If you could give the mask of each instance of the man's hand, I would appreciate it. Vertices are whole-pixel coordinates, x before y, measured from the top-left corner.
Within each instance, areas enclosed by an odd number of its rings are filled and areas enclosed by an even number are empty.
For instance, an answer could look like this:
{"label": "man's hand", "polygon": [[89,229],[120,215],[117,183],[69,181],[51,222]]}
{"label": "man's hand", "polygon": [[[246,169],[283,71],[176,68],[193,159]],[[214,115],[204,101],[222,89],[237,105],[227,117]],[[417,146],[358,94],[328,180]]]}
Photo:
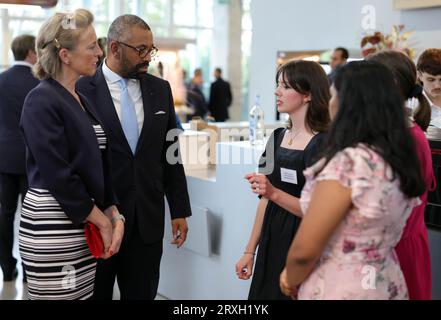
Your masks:
{"label": "man's hand", "polygon": [[178,245],[177,246],[177,248],[180,248],[184,243],[186,239],[188,231],[188,226],[186,220],[186,218],[176,218],[178,219],[174,219],[171,221],[172,225],[173,241],[170,243]]}
{"label": "man's hand", "polygon": [[[124,233],[125,228],[124,223],[122,220],[121,220],[112,221],[113,232],[112,235],[112,240],[108,253],[108,257],[110,257],[119,252]],[[111,220],[115,217],[120,215],[118,208],[114,205],[113,205],[104,210],[105,215]]]}

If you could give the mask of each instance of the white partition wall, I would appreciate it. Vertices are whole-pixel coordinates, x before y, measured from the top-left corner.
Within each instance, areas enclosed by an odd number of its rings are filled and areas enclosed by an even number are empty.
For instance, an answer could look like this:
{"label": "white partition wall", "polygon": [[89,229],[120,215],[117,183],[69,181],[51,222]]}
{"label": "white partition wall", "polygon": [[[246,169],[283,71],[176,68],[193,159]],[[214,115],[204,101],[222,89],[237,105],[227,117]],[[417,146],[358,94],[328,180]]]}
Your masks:
{"label": "white partition wall", "polygon": [[254,220],[258,199],[250,190],[249,184],[244,178],[245,174],[256,170],[258,161],[263,150],[263,146],[257,147],[251,147],[249,142],[234,142],[230,143],[219,143],[217,148],[218,162],[215,174],[205,178],[188,177],[187,180],[193,215],[188,221],[190,229],[187,242],[184,247],[178,250],[170,244],[172,240],[168,208],[166,214],[167,218],[164,245],[164,252],[161,264],[161,274],[158,293],[170,299],[209,299],[213,300],[226,299],[247,299],[250,282],[237,279],[235,272],[235,263],[241,256],[248,240]]}

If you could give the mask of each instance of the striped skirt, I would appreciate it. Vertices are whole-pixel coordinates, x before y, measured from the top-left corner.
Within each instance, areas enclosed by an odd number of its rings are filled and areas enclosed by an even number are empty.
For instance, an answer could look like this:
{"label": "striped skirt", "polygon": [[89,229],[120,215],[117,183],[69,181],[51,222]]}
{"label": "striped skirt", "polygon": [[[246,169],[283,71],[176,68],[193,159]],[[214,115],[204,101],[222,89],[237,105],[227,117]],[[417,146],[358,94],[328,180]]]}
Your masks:
{"label": "striped skirt", "polygon": [[65,214],[56,200],[47,190],[43,190],[30,188],[24,199],[22,210],[19,233],[19,244],[20,254],[26,269],[29,295],[30,300],[81,300],[90,299],[93,294],[96,265],[96,260],[91,254],[88,248],[83,228],[73,225],[70,219]]}

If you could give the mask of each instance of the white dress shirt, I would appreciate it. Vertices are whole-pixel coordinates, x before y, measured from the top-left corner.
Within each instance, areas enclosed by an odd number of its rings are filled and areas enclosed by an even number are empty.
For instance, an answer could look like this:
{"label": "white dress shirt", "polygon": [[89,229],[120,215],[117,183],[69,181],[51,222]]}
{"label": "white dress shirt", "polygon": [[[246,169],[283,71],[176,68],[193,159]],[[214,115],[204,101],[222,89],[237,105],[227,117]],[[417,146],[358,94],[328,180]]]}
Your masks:
{"label": "white dress shirt", "polygon": [[[426,97],[430,105],[431,111],[431,120],[430,125],[439,128],[441,128],[441,107],[434,104],[425,92],[423,91],[424,96]],[[418,99],[414,98],[408,99],[407,106],[407,107],[413,110],[415,110],[419,105]]]}
{"label": "white dress shirt", "polygon": [[[121,87],[120,80],[123,78],[111,70],[107,65],[105,60],[102,68],[103,74],[108,86],[114,105],[120,121],[121,121]],[[135,106],[136,115],[138,124],[139,133],[141,133],[142,128],[144,123],[144,111],[140,81],[136,79],[128,79],[127,86],[128,92]]]}
{"label": "white dress shirt", "polygon": [[428,101],[430,105],[431,109],[431,118],[433,121],[436,117],[437,118],[441,117],[441,106],[438,106],[434,104],[426,93],[424,91],[424,94]]}

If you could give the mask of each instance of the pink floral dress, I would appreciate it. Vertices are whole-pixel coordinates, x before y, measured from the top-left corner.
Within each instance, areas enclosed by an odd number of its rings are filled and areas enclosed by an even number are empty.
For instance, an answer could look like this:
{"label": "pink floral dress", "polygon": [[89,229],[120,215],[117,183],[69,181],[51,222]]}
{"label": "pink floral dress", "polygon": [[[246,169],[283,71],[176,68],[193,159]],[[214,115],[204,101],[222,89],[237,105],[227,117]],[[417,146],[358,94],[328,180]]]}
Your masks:
{"label": "pink floral dress", "polygon": [[337,180],[344,186],[352,189],[352,206],[330,239],[322,254],[321,258],[309,276],[302,285],[299,292],[299,299],[408,299],[407,287],[395,253],[394,248],[400,239],[407,219],[413,207],[419,204],[418,198],[409,199],[400,191],[398,178],[393,178],[392,170],[379,154],[370,149],[365,145],[361,144],[354,148],[347,148],[336,154],[321,172],[315,177],[315,173],[323,166],[324,158],[305,171],[306,183],[300,199],[302,210],[306,214],[316,182],[326,180]]}

